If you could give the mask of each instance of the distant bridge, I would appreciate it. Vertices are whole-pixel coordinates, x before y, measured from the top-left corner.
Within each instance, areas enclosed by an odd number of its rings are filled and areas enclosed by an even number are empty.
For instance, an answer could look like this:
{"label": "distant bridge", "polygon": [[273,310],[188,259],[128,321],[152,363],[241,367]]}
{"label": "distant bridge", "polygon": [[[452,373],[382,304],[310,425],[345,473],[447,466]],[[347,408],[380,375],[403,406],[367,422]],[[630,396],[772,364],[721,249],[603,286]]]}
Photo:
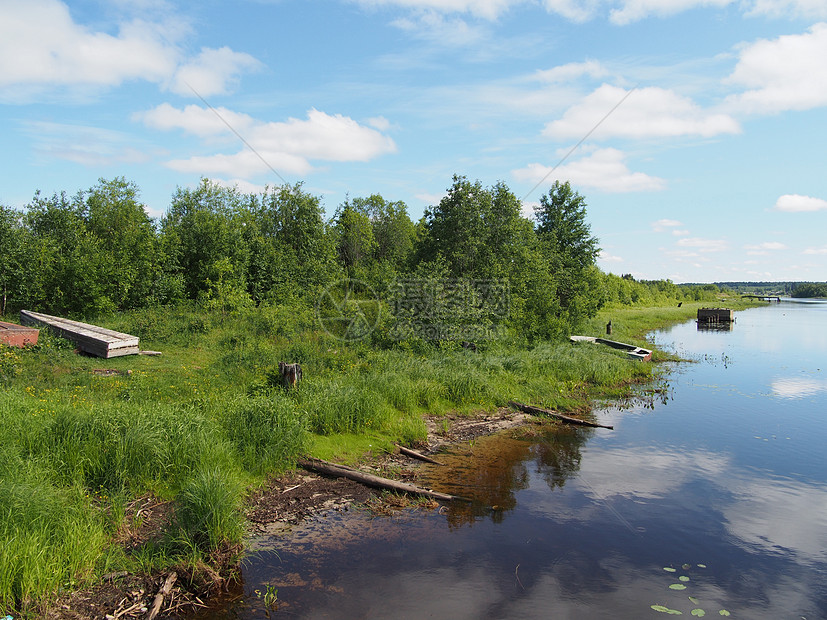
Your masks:
{"label": "distant bridge", "polygon": [[768,302],[775,301],[780,303],[781,299],[780,294],[770,294],[766,295],[750,294],[742,294],[743,298],[757,299],[764,300]]}

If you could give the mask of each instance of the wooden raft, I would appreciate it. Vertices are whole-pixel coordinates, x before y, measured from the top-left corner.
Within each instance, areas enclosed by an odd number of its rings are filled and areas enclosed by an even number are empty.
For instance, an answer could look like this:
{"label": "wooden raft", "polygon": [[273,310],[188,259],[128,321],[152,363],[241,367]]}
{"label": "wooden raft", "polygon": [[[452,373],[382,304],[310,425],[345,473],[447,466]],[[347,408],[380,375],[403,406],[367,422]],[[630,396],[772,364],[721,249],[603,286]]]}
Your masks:
{"label": "wooden raft", "polygon": [[80,351],[102,358],[109,358],[127,355],[139,354],[139,337],[114,331],[88,324],[21,309],[20,315],[22,324],[32,326],[45,326],[58,335],[74,342]]}

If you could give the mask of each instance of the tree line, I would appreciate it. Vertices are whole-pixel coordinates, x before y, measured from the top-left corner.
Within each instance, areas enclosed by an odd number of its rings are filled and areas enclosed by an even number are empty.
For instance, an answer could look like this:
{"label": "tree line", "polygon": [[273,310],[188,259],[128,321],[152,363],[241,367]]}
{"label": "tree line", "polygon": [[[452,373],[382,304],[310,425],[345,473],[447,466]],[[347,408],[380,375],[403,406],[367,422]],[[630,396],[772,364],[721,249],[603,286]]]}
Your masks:
{"label": "tree line", "polygon": [[[703,298],[713,292],[702,287],[680,288],[667,280],[648,282],[601,273],[594,264],[600,249],[586,218],[586,200],[567,183],[555,182],[536,207],[533,219],[523,216],[519,198],[502,182],[488,187],[456,175],[444,198],[414,223],[404,202],[387,200],[379,195],[346,199],[327,220],[320,198],[306,191],[301,184],[269,187],[260,193],[244,193],[203,178],[195,188],[177,188],[163,218],[149,218],[136,185],[123,178],[102,179],[93,187],[70,196],[65,191],[47,197],[38,192],[22,211],[0,205],[0,315],[25,308],[82,318],[125,309],[193,302],[226,312],[268,303],[314,303],[325,287],[347,278],[366,282],[377,291],[386,292],[401,280],[429,284],[430,293],[447,300],[459,290],[474,303],[447,307],[466,316],[440,316],[441,320],[474,320],[496,324],[529,339],[564,334],[607,303],[646,303],[663,299]],[[495,283],[500,298],[488,300],[475,283]],[[498,308],[506,294],[507,311]]]}

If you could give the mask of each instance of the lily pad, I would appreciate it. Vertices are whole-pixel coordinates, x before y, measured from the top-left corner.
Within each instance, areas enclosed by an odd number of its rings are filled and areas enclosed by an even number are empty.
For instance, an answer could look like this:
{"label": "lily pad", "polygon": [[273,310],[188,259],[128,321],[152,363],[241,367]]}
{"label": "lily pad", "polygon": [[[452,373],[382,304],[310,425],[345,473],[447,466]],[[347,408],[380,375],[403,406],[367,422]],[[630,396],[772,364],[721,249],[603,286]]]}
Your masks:
{"label": "lily pad", "polygon": [[676,572],[676,569],[671,567],[664,567],[663,570],[668,572],[672,573]]}
{"label": "lily pad", "polygon": [[697,608],[691,611],[691,616],[701,617],[705,616],[705,612],[703,609]]}
{"label": "lily pad", "polygon": [[683,564],[682,567],[684,570],[688,570],[693,566],[690,564]]}
{"label": "lily pad", "polygon": [[661,613],[665,613],[671,615],[682,615],[682,612],[677,610],[671,609],[662,605],[655,604],[650,606],[652,609]]}
{"label": "lily pad", "polygon": [[723,609],[719,611],[719,615],[728,617],[729,616],[731,615],[730,612],[724,609]]}
{"label": "lily pad", "polygon": [[697,564],[697,567],[702,568],[706,568],[708,567],[704,564]]}
{"label": "lily pad", "polygon": [[691,580],[690,579],[688,576],[682,576],[684,575],[680,576],[679,575],[678,579],[683,582],[687,582]]}
{"label": "lily pad", "polygon": [[692,596],[689,596],[688,598],[693,604],[697,606],[699,604],[699,600],[696,598]]}
{"label": "lily pad", "polygon": [[680,583],[670,584],[669,588],[673,590],[685,590],[686,588],[685,584]]}

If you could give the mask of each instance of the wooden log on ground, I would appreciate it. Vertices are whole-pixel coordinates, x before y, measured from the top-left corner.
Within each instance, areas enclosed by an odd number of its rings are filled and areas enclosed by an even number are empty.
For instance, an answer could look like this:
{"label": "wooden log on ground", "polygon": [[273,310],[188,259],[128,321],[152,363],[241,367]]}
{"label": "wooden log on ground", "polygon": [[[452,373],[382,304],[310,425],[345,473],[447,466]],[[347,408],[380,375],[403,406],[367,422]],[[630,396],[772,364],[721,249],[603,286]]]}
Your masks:
{"label": "wooden log on ground", "polygon": [[421,488],[411,484],[396,481],[359,471],[349,467],[331,463],[317,459],[304,459],[297,463],[305,469],[330,476],[347,478],[372,487],[433,498],[442,501],[461,501],[470,502],[471,500],[462,497]]}
{"label": "wooden log on ground", "polygon": [[438,465],[442,466],[444,464],[414,450],[405,447],[398,444],[395,444],[401,453],[406,455],[429,463]]}
{"label": "wooden log on ground", "polygon": [[159,613],[163,604],[165,597],[168,596],[177,578],[177,572],[171,572],[166,579],[164,584],[157,594],[151,607],[146,616],[146,620],[153,620]]}
{"label": "wooden log on ground", "polygon": [[512,407],[527,413],[548,416],[560,420],[566,423],[597,428],[604,428],[613,430],[613,426],[604,425],[564,415],[554,411],[542,408],[524,404],[514,401],[510,401],[509,404]]}

